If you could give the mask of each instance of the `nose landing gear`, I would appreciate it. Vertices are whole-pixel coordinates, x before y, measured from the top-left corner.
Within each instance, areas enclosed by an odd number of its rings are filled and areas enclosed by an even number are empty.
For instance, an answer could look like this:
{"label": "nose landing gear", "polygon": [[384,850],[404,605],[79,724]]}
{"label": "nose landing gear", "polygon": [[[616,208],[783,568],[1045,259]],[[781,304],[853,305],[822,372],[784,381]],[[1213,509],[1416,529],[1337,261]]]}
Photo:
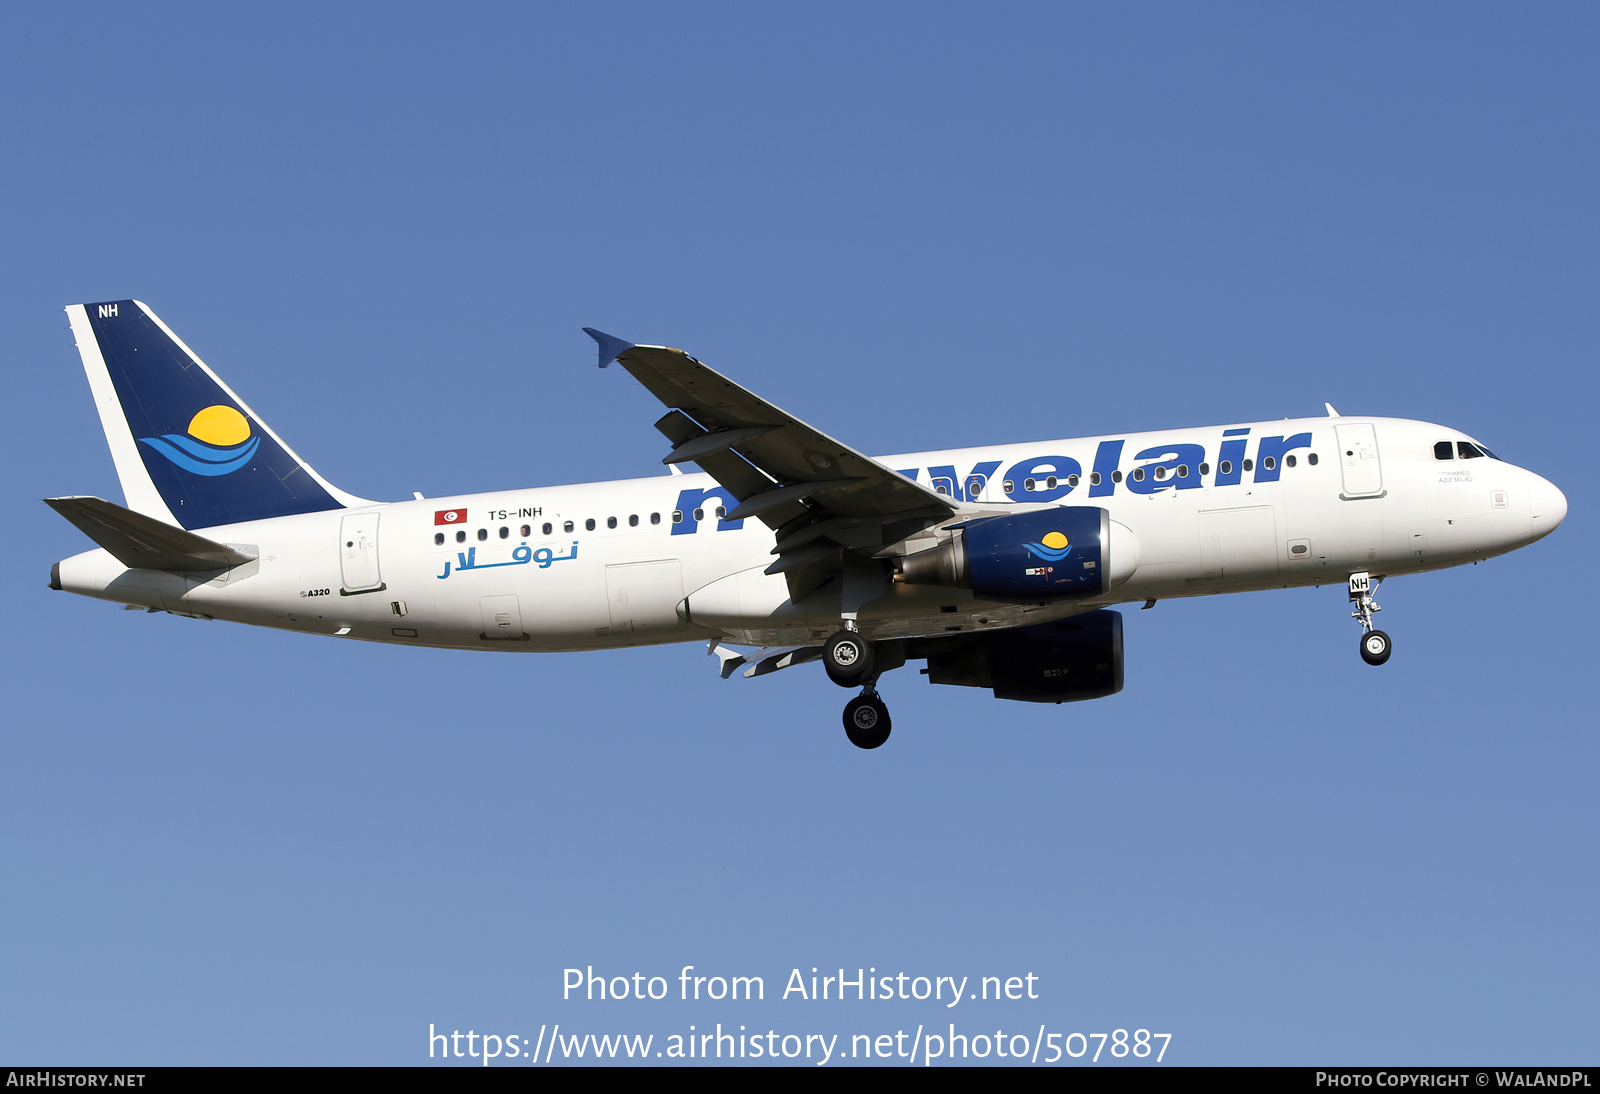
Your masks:
{"label": "nose landing gear", "polygon": [[1361,657],[1367,664],[1375,666],[1384,664],[1389,658],[1392,651],[1392,642],[1386,633],[1373,627],[1373,615],[1382,608],[1376,603],[1374,594],[1382,581],[1382,577],[1372,578],[1368,572],[1359,572],[1349,576],[1349,601],[1356,606],[1351,616],[1361,622],[1363,630],[1360,646]]}

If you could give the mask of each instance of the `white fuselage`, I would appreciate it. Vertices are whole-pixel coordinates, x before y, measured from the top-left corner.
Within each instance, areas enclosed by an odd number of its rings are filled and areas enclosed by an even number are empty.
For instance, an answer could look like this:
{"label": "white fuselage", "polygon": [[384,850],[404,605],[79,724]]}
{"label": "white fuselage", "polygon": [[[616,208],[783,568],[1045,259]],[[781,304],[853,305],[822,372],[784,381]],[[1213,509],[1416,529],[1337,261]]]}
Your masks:
{"label": "white fuselage", "polygon": [[[737,502],[705,474],[550,487],[390,503],[199,529],[209,539],[246,547],[258,560],[219,575],[129,570],[102,549],[74,556],[57,565],[60,587],[80,594],[187,615],[367,640],[453,648],[540,651],[596,649],[713,638],[763,645],[815,642],[839,629],[837,585],[825,585],[795,605],[784,576],[762,573],[773,560],[774,532],[754,519],[730,527],[716,515]],[[1531,543],[1559,524],[1567,508],[1562,492],[1536,474],[1490,457],[1439,460],[1434,445],[1471,439],[1449,428],[1408,420],[1330,417],[910,454],[881,462],[992,513],[1043,505],[1101,506],[1136,538],[1138,561],[1129,578],[1092,602],[987,603],[956,587],[892,584],[860,610],[859,629],[876,639],[1015,626],[1119,603],[1237,591],[1341,583],[1354,571],[1390,576],[1479,561]]]}

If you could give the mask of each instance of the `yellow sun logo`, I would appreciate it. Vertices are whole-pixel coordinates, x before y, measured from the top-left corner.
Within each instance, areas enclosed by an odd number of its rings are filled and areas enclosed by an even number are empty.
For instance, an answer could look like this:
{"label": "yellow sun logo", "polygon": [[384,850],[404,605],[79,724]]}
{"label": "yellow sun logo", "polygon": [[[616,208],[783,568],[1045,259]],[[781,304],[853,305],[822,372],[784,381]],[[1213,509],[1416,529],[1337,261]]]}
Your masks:
{"label": "yellow sun logo", "polygon": [[193,474],[210,477],[228,474],[249,465],[261,443],[260,438],[253,436],[249,421],[237,408],[218,404],[203,408],[190,419],[186,434],[166,434],[159,437],[142,437],[138,439],[172,464]]}
{"label": "yellow sun logo", "polygon": [[251,430],[248,421],[243,414],[233,407],[222,405],[212,405],[201,410],[192,417],[187,429],[189,435],[208,444],[220,447],[230,447],[241,444],[250,438]]}

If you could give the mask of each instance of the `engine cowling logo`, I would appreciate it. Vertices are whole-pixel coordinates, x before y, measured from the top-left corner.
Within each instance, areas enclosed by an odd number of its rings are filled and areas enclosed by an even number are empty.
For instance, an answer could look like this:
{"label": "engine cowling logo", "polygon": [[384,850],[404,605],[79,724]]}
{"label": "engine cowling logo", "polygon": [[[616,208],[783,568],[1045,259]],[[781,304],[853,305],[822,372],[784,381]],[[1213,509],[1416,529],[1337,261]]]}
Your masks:
{"label": "engine cowling logo", "polygon": [[1066,535],[1058,531],[1053,531],[1043,536],[1040,542],[1024,544],[1024,548],[1031,554],[1045,561],[1056,562],[1064,560],[1071,551],[1070,543]]}

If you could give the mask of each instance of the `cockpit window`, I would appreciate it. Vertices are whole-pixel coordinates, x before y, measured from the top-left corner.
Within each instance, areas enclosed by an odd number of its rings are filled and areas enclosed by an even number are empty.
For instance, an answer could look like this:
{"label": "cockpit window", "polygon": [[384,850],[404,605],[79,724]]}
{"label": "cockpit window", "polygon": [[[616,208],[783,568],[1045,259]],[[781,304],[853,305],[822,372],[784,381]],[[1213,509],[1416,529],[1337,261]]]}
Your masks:
{"label": "cockpit window", "polygon": [[1485,454],[1474,445],[1470,443],[1462,441],[1457,443],[1458,454],[1461,459],[1480,458]]}
{"label": "cockpit window", "polygon": [[1453,447],[1451,442],[1447,441],[1441,441],[1434,444],[1434,455],[1437,460],[1449,460],[1453,459]]}

